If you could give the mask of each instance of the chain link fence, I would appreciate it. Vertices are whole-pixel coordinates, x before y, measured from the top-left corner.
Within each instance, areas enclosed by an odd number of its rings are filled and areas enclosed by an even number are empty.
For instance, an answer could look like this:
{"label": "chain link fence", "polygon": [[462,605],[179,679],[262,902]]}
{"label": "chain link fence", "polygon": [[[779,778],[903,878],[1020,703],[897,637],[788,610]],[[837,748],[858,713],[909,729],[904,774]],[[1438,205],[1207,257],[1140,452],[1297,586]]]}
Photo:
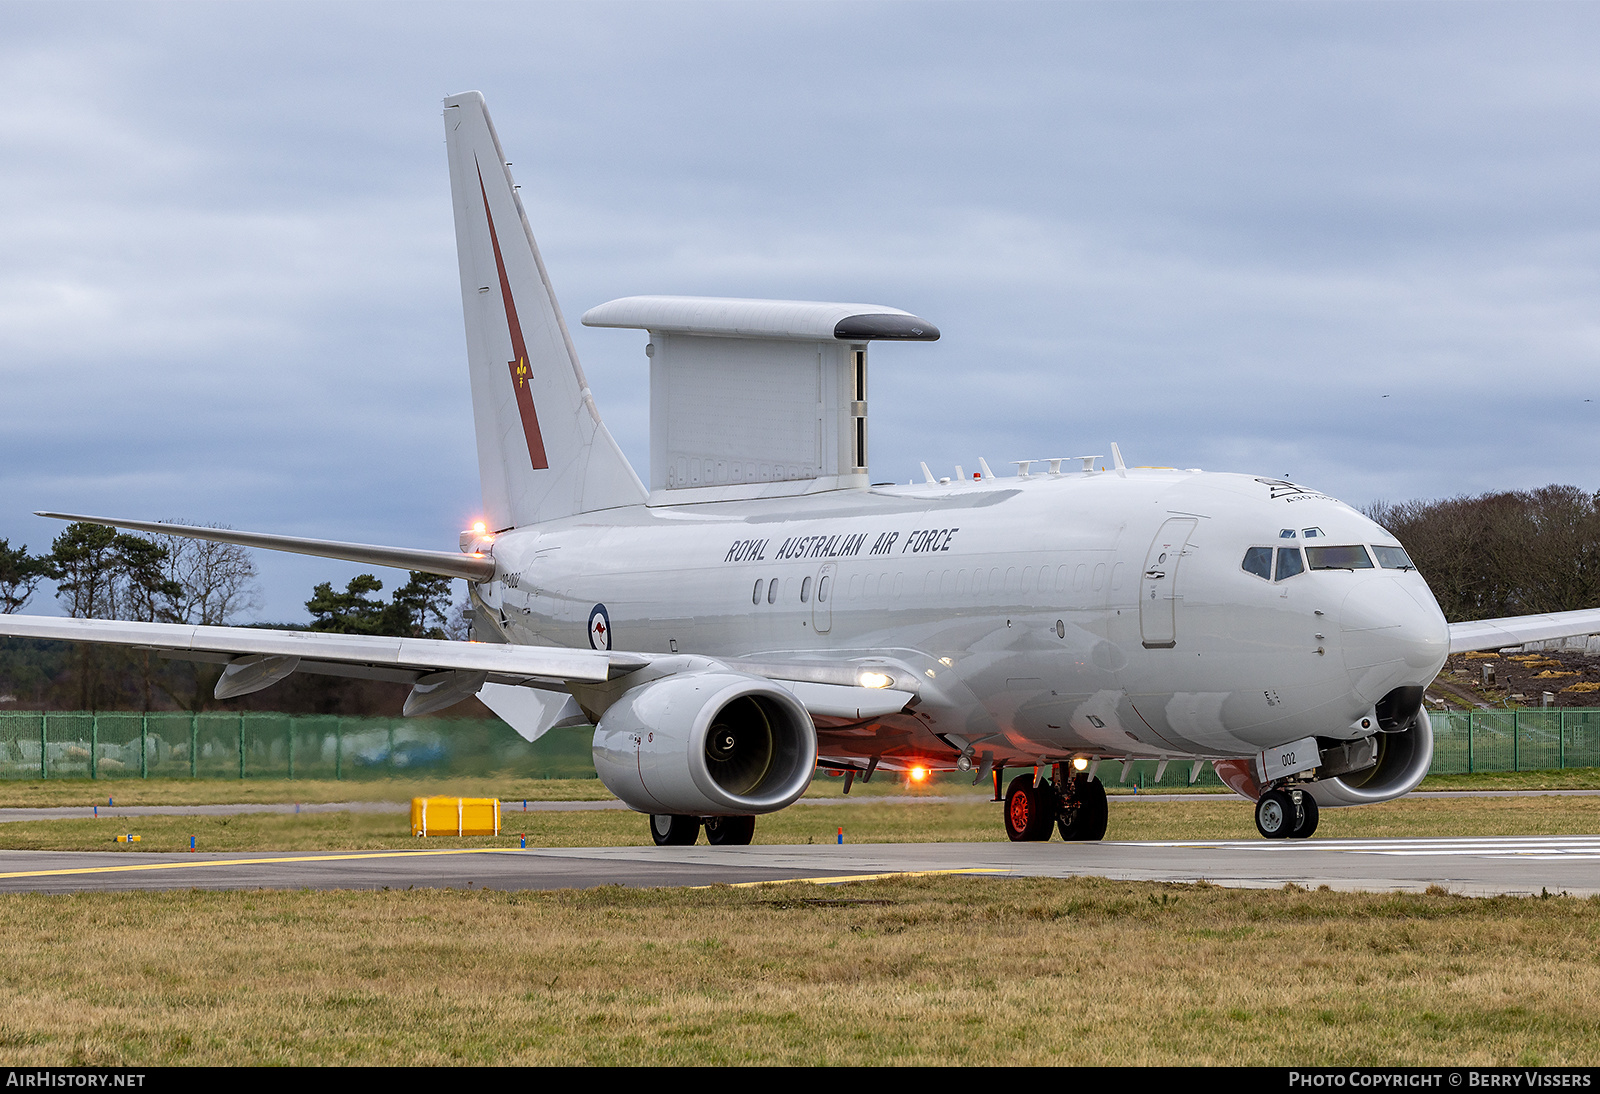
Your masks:
{"label": "chain link fence", "polygon": [[145,777],[355,779],[413,775],[486,775],[511,773],[525,777],[594,778],[589,730],[553,730],[531,744],[498,719],[384,718],[266,713],[0,712],[0,778],[69,778],[120,779]]}
{"label": "chain link fence", "polygon": [[1430,773],[1443,774],[1537,770],[1600,766],[1600,709],[1536,709],[1433,712],[1434,755]]}
{"label": "chain link fence", "polygon": [[[531,744],[498,719],[393,718],[265,713],[0,712],[0,779],[74,778],[117,779],[149,777],[355,779],[413,775],[514,775],[541,778],[594,778],[589,727],[557,729]],[[1449,774],[1600,766],[1600,709],[1525,709],[1431,712],[1435,741],[1431,773]],[[1192,763],[1176,758],[1164,766],[1155,760],[1134,761],[1124,781],[1119,761],[1102,761],[1098,773],[1108,783],[1148,788],[1189,786]],[[1208,763],[1192,785],[1214,787],[1222,785]]]}

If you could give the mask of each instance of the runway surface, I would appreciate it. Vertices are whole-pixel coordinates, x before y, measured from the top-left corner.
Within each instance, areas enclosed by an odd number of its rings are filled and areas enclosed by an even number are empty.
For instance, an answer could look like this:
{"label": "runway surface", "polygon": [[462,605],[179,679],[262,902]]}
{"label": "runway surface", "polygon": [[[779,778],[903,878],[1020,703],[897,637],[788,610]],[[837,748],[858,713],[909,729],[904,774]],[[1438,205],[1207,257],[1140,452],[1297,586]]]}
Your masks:
{"label": "runway surface", "polygon": [[411,887],[514,889],[588,888],[601,885],[654,886],[754,885],[792,880],[826,884],[895,874],[966,873],[994,876],[1096,876],[1126,880],[1191,882],[1203,879],[1223,886],[1273,888],[1289,883],[1366,891],[1421,891],[1434,884],[1464,895],[1567,893],[1580,897],[1600,893],[1600,836],[1361,840],[1104,842],[1099,844],[983,843],[711,847],[652,847],[529,849],[455,849],[277,854],[164,854],[97,852],[0,851],[0,891],[66,892],[171,889],[403,889]]}

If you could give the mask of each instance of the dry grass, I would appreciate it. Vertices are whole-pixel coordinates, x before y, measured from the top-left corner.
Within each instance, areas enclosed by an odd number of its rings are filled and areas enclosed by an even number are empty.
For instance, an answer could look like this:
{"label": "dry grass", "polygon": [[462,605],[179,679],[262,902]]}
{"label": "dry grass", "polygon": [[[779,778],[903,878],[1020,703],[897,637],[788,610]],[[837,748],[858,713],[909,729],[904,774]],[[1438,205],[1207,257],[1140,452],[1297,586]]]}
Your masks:
{"label": "dry grass", "polygon": [[1515,790],[1600,789],[1600,768],[1589,767],[1517,772],[1482,772],[1470,774],[1429,775],[1418,788],[1422,791],[1437,790]]}
{"label": "dry grass", "polygon": [[[414,848],[421,842],[410,836],[408,813],[251,814],[0,823],[0,849],[186,851],[191,834],[202,851],[294,851]],[[1417,799],[1351,809],[1323,810],[1317,838],[1600,834],[1600,798],[1541,797],[1504,799]],[[833,843],[841,825],[848,843],[977,842],[1004,840],[998,805],[986,802],[799,805],[757,821],[757,844]],[[1179,801],[1139,800],[1113,803],[1107,838],[1117,840],[1258,839],[1249,805],[1240,799]],[[428,846],[516,846],[524,832],[530,846],[623,846],[649,843],[645,818],[629,811],[529,812],[506,809],[502,837],[428,838]],[[116,844],[116,834],[139,833],[139,844]]]}
{"label": "dry grass", "polygon": [[613,797],[597,779],[538,779],[514,776],[495,777],[344,780],[233,779],[181,779],[175,778],[0,780],[0,808],[34,808],[105,805],[110,797],[119,805],[134,806],[279,803],[399,802],[422,796],[498,797],[507,802],[526,800],[605,800]]}
{"label": "dry grass", "polygon": [[8,1000],[0,1015],[0,1050],[10,1065],[311,1064],[998,1064],[1594,1064],[1600,1039],[1600,902],[1564,898],[1471,900],[1438,893],[1397,896],[1298,891],[1255,892],[1091,880],[924,878],[824,888],[797,885],[703,891],[603,889],[586,892],[175,893],[0,897],[0,974]]}
{"label": "dry grass", "polygon": [[[539,779],[508,775],[495,777],[343,780],[231,779],[101,779],[0,780],[0,808],[19,807],[31,808],[103,804],[112,797],[121,805],[183,805],[298,802],[307,803],[406,801],[415,796],[495,796],[505,801],[606,800],[613,797],[597,779]],[[1600,789],[1600,768],[1570,768],[1564,770],[1428,776],[1420,790],[1497,790]],[[881,773],[870,783],[855,782],[848,799],[857,801],[883,797],[926,796],[981,802],[991,797],[988,785],[972,786],[972,775],[946,774],[932,776],[926,783],[912,786]],[[1149,790],[1163,795],[1182,794],[1237,803],[1232,792],[1214,787],[1185,788],[1162,787]],[[807,791],[806,798],[842,798],[843,779],[818,777]],[[1133,788],[1117,785],[1115,764],[1102,770],[1111,796],[1133,795]]]}

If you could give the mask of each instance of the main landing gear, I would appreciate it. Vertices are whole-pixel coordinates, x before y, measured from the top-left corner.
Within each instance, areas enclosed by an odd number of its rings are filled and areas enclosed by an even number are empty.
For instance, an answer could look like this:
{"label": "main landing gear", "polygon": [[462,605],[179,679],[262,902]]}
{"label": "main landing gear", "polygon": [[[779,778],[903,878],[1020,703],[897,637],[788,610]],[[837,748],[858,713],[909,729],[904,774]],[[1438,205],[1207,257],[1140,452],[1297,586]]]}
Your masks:
{"label": "main landing gear", "polygon": [[686,846],[695,844],[703,825],[709,843],[713,845],[748,845],[752,841],[756,818],[752,816],[714,816],[702,818],[693,816],[652,814],[650,818],[650,829],[655,844],[659,846]]}
{"label": "main landing gear", "polygon": [[1269,839],[1306,838],[1312,835],[1318,825],[1319,811],[1315,800],[1306,790],[1278,787],[1264,792],[1256,804],[1255,821],[1261,836]]}
{"label": "main landing gear", "polygon": [[1052,828],[1058,830],[1062,839],[1069,841],[1097,841],[1104,838],[1108,820],[1108,808],[1104,786],[1097,778],[1091,779],[1081,772],[1064,779],[1064,790],[1048,779],[1035,786],[1033,775],[1020,775],[1009,785],[1004,804],[1004,818],[1007,834],[1012,841],[1044,841],[1050,838]]}

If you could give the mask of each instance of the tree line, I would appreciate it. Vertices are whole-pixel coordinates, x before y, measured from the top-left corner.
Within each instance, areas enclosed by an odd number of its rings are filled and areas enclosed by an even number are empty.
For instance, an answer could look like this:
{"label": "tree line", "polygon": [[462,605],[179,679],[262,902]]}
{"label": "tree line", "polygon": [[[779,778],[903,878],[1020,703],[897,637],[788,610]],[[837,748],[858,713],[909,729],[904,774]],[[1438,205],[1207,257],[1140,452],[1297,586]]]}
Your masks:
{"label": "tree line", "polygon": [[[174,536],[141,536],[82,522],[68,525],[45,553],[35,555],[0,538],[0,609],[9,614],[23,610],[46,580],[53,582],[57,599],[71,617],[221,626],[239,625],[240,617],[260,607],[257,574],[249,552],[242,547]],[[165,658],[153,653],[91,644],[0,639],[0,692],[14,696],[19,705],[73,706],[83,710],[176,708],[200,711],[220,704],[211,695],[222,666]],[[318,584],[306,604],[314,631],[444,639],[452,628],[450,578],[413,572],[388,602],[377,596],[383,583],[371,574],[359,574],[339,593],[327,582]],[[392,690],[337,678],[295,676],[294,686],[278,685],[276,701],[307,712],[372,713],[373,696]],[[253,704],[231,701],[229,709]]]}
{"label": "tree line", "polygon": [[1453,622],[1600,607],[1600,497],[1573,486],[1553,485],[1537,489],[1397,503],[1378,502],[1364,509],[1365,514],[1397,536],[1431,588],[1448,620]]}

